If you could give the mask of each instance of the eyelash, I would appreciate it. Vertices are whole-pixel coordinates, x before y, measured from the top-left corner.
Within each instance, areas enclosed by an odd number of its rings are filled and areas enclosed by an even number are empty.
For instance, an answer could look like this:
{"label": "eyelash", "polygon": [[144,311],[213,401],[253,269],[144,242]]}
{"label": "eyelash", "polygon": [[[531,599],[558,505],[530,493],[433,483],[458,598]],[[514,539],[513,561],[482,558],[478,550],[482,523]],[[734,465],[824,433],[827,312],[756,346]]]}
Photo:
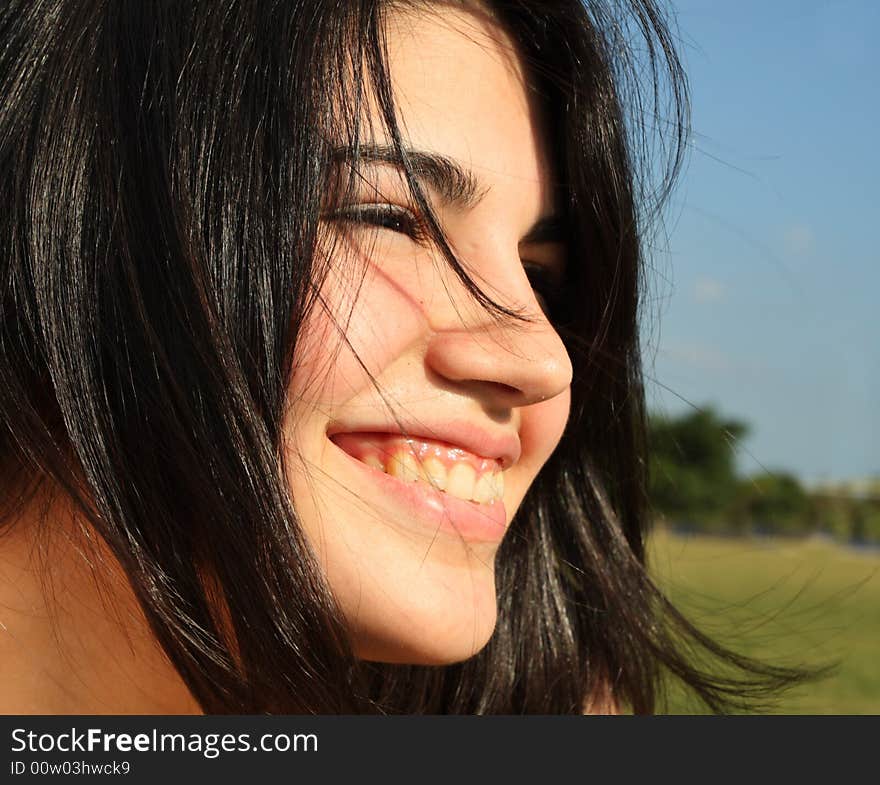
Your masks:
{"label": "eyelash", "polygon": [[350,223],[366,225],[388,230],[405,235],[415,242],[421,244],[426,240],[427,234],[422,221],[410,210],[398,205],[387,203],[363,203],[348,206],[333,213],[331,217],[336,220]]}
{"label": "eyelash", "polygon": [[[333,220],[350,223],[366,225],[381,229],[385,229],[405,235],[418,244],[423,244],[429,235],[423,223],[415,213],[408,209],[398,205],[389,203],[362,203],[348,206],[336,211],[329,217]],[[562,286],[552,280],[549,271],[542,265],[531,262],[523,262],[523,266],[532,287],[542,301],[542,307],[549,316],[558,311],[562,301]]]}

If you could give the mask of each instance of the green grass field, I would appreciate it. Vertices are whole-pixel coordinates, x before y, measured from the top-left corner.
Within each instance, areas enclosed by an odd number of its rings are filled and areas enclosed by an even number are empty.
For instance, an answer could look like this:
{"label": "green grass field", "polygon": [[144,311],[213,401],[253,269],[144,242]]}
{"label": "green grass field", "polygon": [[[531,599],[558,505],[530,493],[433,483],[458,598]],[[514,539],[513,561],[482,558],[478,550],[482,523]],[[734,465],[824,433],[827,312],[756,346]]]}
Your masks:
{"label": "green grass field", "polygon": [[[820,540],[725,539],[706,536],[685,537],[657,530],[650,543],[649,564],[656,579],[679,608],[702,629],[738,651],[777,664],[815,665],[832,661],[839,663],[835,674],[782,696],[773,713],[795,714],[880,714],[880,553],[862,552]],[[668,713],[691,713],[700,710],[676,690],[671,689]]]}

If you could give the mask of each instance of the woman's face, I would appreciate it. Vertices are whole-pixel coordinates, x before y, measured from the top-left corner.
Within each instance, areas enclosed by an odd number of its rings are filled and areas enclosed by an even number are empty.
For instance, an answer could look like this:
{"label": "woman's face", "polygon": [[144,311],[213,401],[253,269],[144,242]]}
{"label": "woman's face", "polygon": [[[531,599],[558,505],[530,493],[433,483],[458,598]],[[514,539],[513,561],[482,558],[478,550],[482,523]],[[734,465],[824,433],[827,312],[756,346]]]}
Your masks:
{"label": "woman's face", "polygon": [[[545,318],[530,279],[559,277],[565,260],[554,219],[552,179],[537,113],[525,86],[522,66],[507,35],[489,20],[449,8],[422,14],[393,13],[387,21],[389,64],[400,124],[412,164],[456,254],[478,286],[495,302],[524,311],[534,322],[496,321],[471,296],[437,251],[423,239],[418,216],[385,137],[378,132],[363,144],[353,200],[333,207],[323,224],[329,273],[297,346],[285,425],[289,481],[302,526],[347,620],[358,656],[379,661],[437,664],[463,660],[485,646],[497,618],[493,560],[510,522],[529,487],[559,441],[569,413],[571,365],[560,338]],[[373,130],[383,128],[375,108],[368,112]]]}

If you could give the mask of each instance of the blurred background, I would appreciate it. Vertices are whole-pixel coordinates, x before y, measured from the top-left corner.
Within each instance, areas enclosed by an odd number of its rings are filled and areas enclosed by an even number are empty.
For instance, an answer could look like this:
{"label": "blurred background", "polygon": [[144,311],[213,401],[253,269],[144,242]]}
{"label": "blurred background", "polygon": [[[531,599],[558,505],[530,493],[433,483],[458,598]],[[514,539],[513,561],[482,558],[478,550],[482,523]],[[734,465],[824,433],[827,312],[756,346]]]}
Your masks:
{"label": "blurred background", "polygon": [[[697,623],[736,649],[779,663],[840,663],[835,675],[783,698],[776,710],[788,713],[880,713],[880,415],[880,324],[877,301],[880,296],[880,85],[880,4],[871,0],[675,1],[681,48],[692,89],[693,133],[687,165],[667,211],[667,239],[655,258],[654,291],[644,337],[652,443],[652,497],[659,519],[650,554],[659,581]],[[673,693],[670,712],[694,710]]]}

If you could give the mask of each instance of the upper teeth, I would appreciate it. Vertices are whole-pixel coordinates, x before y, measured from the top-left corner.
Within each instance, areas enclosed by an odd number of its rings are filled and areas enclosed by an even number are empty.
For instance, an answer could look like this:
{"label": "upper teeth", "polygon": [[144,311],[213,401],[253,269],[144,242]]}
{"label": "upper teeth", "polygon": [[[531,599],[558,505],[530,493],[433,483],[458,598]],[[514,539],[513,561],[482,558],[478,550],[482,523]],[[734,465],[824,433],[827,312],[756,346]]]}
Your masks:
{"label": "upper teeth", "polygon": [[406,482],[417,481],[427,482],[438,489],[458,498],[484,504],[491,503],[503,497],[504,487],[503,475],[496,463],[494,470],[490,469],[479,473],[467,461],[456,461],[448,470],[446,465],[436,457],[430,456],[420,461],[408,448],[401,447],[383,455],[371,454],[363,457],[363,462],[372,467]]}

